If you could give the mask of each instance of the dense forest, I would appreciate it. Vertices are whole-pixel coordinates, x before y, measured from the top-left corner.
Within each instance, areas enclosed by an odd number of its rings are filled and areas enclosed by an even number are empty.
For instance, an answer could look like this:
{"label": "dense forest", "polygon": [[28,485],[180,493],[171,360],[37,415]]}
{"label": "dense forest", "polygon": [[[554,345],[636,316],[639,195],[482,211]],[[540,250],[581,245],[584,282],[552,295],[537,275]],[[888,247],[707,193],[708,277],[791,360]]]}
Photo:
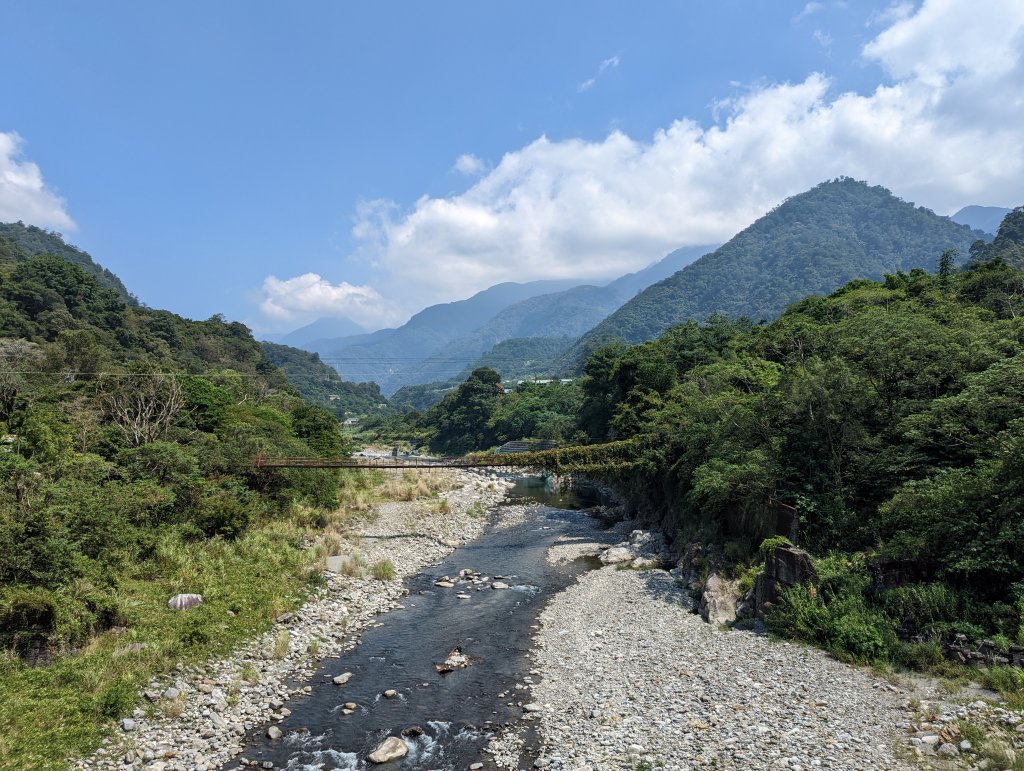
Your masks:
{"label": "dense forest", "polygon": [[[936,255],[937,273],[917,269],[890,274],[881,281],[855,280],[828,296],[810,296],[790,306],[775,322],[757,324],[720,315],[674,327],[655,341],[631,347],[618,343],[599,348],[588,360],[555,421],[530,421],[555,407],[552,393],[498,394],[496,373],[481,369],[418,420],[436,449],[456,452],[489,447],[506,436],[537,436],[540,423],[559,426],[561,438],[588,437],[594,442],[547,454],[542,462],[561,471],[579,471],[612,483],[647,521],[659,526],[680,545],[693,540],[723,542],[738,565],[753,564],[761,541],[774,533],[776,504],[792,506],[800,517],[800,542],[821,558],[822,585],[813,597],[797,590],[772,619],[776,630],[821,644],[846,657],[920,664],[941,658],[939,643],[959,631],[973,638],[992,637],[1001,646],[1024,642],[1024,274],[1020,258],[1024,235],[1024,207],[1007,216],[993,244],[975,243],[967,266],[957,270],[953,252]],[[883,562],[910,565],[916,578],[910,585],[880,591],[873,579],[873,566]]]}
{"label": "dense forest", "polygon": [[9,263],[34,255],[49,254],[59,256],[76,265],[95,278],[103,285],[115,291],[118,296],[127,306],[138,306],[138,301],[129,292],[117,275],[93,261],[89,254],[78,248],[65,242],[61,234],[19,222],[15,223],[0,223],[0,236],[3,240],[0,250],[0,263]]}
{"label": "dense forest", "polygon": [[[37,726],[31,731],[4,731],[0,754],[21,760],[23,767],[43,767],[51,754],[92,745],[101,721],[128,711],[144,678],[181,660],[190,651],[228,643],[265,623],[269,608],[280,607],[304,585],[299,545],[287,527],[273,525],[337,508],[338,471],[262,469],[252,463],[258,454],[336,455],[349,452],[334,414],[303,401],[245,326],[216,317],[198,322],[125,303],[120,293],[62,255],[32,255],[0,236],[0,479],[0,687],[7,695],[0,709],[0,724]],[[208,601],[187,618],[165,614],[167,599],[179,591],[204,593]],[[97,632],[118,629],[120,636],[97,642]],[[139,640],[137,652],[124,656],[123,645]],[[87,644],[87,655],[63,657]],[[47,719],[56,709],[63,717],[58,724]]]}

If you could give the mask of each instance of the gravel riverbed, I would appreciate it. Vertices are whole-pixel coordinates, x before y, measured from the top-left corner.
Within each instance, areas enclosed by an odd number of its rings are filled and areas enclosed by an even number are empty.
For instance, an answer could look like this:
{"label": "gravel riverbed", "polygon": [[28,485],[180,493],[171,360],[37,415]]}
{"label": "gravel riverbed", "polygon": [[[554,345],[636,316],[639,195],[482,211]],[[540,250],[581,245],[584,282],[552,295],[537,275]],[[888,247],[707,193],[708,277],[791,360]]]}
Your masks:
{"label": "gravel riverbed", "polygon": [[[436,500],[383,503],[354,528],[354,538],[342,545],[342,555],[358,553],[367,565],[383,559],[393,562],[396,579],[388,581],[351,577],[340,572],[344,557],[329,563],[324,588],[298,611],[280,617],[271,630],[252,639],[224,659],[179,668],[172,676],[152,681],[144,692],[142,707],[120,722],[114,735],[92,756],[71,762],[75,769],[144,769],[148,771],[202,771],[235,766],[246,730],[273,724],[288,715],[287,701],[306,687],[294,688],[290,684],[312,677],[322,659],[340,654],[358,644],[360,631],[380,622],[379,616],[399,605],[406,592],[401,580],[444,558],[458,546],[480,535],[489,520],[484,510],[502,500],[512,483],[498,475],[453,470],[448,481],[452,489],[438,496],[447,503],[447,511],[439,511]],[[287,653],[274,650],[286,636]]]}
{"label": "gravel riverbed", "polygon": [[[912,762],[896,755],[897,726],[907,721],[906,697],[888,682],[876,680],[863,670],[841,664],[819,651],[741,631],[721,631],[693,613],[689,594],[663,570],[623,570],[608,566],[584,574],[576,583],[555,597],[542,613],[535,638],[536,682],[532,688],[533,711],[524,718],[535,723],[541,745],[535,767],[555,769],[775,769],[779,768],[892,769],[912,767]],[[593,531],[590,541],[581,532],[550,551],[553,559],[569,559],[592,551],[599,543],[622,540],[629,527],[624,523],[611,532]],[[516,767],[507,736],[491,746],[505,767]]]}

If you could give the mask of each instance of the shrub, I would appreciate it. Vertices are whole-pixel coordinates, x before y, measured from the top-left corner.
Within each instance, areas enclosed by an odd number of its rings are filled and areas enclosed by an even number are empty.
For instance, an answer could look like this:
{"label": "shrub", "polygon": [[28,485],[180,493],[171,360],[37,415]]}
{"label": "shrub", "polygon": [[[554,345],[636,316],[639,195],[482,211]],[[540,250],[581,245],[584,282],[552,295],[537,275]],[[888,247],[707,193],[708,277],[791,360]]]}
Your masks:
{"label": "shrub", "polygon": [[389,560],[380,560],[373,564],[371,569],[371,573],[375,579],[383,581],[389,581],[394,579],[396,574],[394,564]]}

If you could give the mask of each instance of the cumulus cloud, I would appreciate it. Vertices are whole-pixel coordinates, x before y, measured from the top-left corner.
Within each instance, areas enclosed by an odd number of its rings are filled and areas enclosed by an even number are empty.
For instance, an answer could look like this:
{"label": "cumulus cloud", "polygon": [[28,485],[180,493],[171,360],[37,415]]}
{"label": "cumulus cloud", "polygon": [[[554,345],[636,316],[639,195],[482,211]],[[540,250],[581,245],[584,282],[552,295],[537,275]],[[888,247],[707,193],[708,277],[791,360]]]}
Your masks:
{"label": "cumulus cloud", "polygon": [[587,91],[592,88],[603,73],[610,68],[617,68],[620,63],[620,59],[617,54],[607,59],[603,60],[599,66],[597,73],[592,77],[578,84],[577,89],[577,93],[582,93]]}
{"label": "cumulus cloud", "polygon": [[22,152],[24,141],[16,132],[0,132],[0,221],[21,221],[39,226],[69,231],[77,229],[75,223],[67,213],[65,201],[46,185],[38,165],[26,159]]}
{"label": "cumulus cloud", "polygon": [[478,176],[485,168],[484,163],[481,159],[472,154],[464,154],[459,156],[454,165],[454,169],[460,173],[469,176]]}
{"label": "cumulus cloud", "polygon": [[1019,96],[1024,76],[1024,4],[1016,0],[928,0],[911,13],[896,16],[863,50],[864,58],[881,66],[888,79],[868,93],[838,92],[828,76],[815,72],[799,82],[760,85],[719,105],[711,126],[683,117],[648,138],[634,138],[616,130],[600,141],[538,139],[508,154],[461,193],[444,197],[423,196],[406,211],[385,200],[361,207],[354,232],[381,278],[373,283],[408,311],[436,302],[461,298],[500,281],[548,278],[606,279],[640,268],[677,247],[724,241],[783,200],[829,178],[845,175],[887,186],[902,197],[947,214],[966,203],[1012,205],[1024,202],[1024,101]]}
{"label": "cumulus cloud", "polygon": [[262,286],[263,300],[260,306],[262,312],[271,319],[282,321],[306,322],[314,318],[328,316],[343,316],[369,327],[379,327],[394,319],[395,309],[371,286],[356,286],[344,281],[334,284],[315,273],[307,273],[285,280],[272,276],[265,279]]}

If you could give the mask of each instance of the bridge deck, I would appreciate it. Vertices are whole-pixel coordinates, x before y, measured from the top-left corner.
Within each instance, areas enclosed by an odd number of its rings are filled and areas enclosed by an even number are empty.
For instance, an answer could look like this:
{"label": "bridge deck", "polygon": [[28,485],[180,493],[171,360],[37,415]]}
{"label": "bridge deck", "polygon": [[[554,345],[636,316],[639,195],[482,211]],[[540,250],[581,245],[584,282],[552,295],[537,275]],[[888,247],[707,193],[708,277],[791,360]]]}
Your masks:
{"label": "bridge deck", "polygon": [[522,459],[517,460],[514,454],[498,456],[486,456],[474,458],[458,457],[427,458],[409,457],[359,458],[277,457],[256,457],[255,466],[263,468],[343,468],[366,469],[430,469],[453,468],[506,467],[523,466]]}

